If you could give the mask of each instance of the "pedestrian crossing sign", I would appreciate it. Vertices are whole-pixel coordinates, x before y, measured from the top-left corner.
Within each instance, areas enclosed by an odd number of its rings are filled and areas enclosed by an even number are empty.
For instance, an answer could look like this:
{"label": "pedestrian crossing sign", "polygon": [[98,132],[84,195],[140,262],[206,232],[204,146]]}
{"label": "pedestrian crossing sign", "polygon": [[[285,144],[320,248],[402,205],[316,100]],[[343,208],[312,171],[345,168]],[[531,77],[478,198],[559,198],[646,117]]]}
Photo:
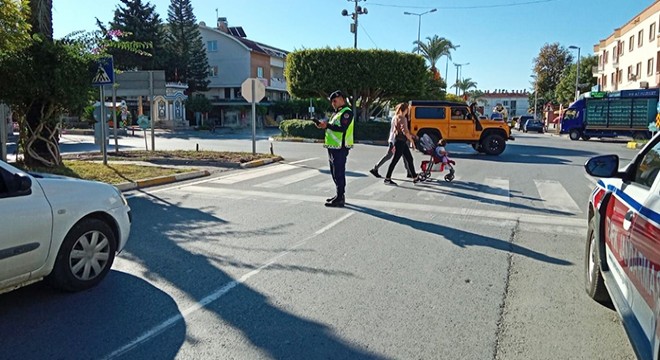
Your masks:
{"label": "pedestrian crossing sign", "polygon": [[92,82],[94,86],[99,86],[113,84],[114,82],[113,57],[103,57],[105,58],[100,58],[97,62],[95,73],[94,73]]}

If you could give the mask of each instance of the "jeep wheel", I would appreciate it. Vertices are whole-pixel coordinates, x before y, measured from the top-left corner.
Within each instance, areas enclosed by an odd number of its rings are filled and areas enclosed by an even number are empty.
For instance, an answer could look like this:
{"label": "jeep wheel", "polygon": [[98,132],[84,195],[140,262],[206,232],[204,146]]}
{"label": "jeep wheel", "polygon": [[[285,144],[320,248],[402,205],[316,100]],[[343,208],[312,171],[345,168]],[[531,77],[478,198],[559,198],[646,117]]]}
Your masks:
{"label": "jeep wheel", "polygon": [[501,135],[497,134],[492,134],[485,137],[481,142],[480,146],[486,154],[491,155],[498,155],[502,153],[505,149],[506,145],[505,140]]}
{"label": "jeep wheel", "polygon": [[574,141],[576,141],[580,139],[581,135],[581,131],[577,129],[572,129],[569,134],[569,138]]}
{"label": "jeep wheel", "polygon": [[611,301],[609,295],[605,286],[603,276],[601,272],[601,262],[600,245],[596,236],[595,230],[598,225],[594,216],[589,223],[587,241],[585,255],[585,265],[584,270],[586,291],[591,298],[602,304],[606,304]]}

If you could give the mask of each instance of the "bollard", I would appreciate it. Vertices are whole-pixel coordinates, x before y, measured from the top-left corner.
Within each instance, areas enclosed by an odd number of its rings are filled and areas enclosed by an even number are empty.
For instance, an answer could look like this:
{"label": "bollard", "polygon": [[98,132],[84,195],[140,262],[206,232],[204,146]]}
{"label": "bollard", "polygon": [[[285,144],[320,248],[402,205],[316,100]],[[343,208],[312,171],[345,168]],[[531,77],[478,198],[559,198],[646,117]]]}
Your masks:
{"label": "bollard", "polygon": [[274,155],[273,148],[273,144],[271,141],[270,146],[270,151],[271,155]]}
{"label": "bollard", "polygon": [[196,151],[199,152],[199,145],[197,142],[196,147]]}

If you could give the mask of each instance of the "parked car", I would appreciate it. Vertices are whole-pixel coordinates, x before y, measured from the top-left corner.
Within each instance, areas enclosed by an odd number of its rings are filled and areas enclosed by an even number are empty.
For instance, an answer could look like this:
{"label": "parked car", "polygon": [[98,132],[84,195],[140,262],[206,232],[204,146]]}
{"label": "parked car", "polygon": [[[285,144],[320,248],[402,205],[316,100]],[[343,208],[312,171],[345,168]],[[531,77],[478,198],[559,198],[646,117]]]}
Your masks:
{"label": "parked car", "polygon": [[112,265],[115,255],[125,247],[130,232],[131,214],[126,200],[118,189],[108,184],[57,176],[24,172],[0,160],[0,294],[45,278],[54,286],[69,291],[83,290],[95,286],[106,276]]}
{"label": "parked car", "polygon": [[523,130],[523,132],[527,133],[529,131],[536,131],[540,133],[544,133],[544,125],[542,121],[533,119],[528,119],[524,125]]}
{"label": "parked car", "polygon": [[589,198],[588,233],[586,244],[584,273],[587,294],[600,303],[613,303],[622,321],[637,357],[641,359],[658,359],[660,355],[660,276],[660,175],[660,134],[658,134],[639,152],[627,166],[619,171],[619,158],[615,155],[596,156],[585,163],[585,169],[592,176],[602,177]]}
{"label": "parked car", "polygon": [[534,117],[532,116],[527,115],[524,115],[520,116],[519,120],[516,124],[516,125],[515,129],[519,131],[523,131],[525,123],[530,119],[534,119]]}

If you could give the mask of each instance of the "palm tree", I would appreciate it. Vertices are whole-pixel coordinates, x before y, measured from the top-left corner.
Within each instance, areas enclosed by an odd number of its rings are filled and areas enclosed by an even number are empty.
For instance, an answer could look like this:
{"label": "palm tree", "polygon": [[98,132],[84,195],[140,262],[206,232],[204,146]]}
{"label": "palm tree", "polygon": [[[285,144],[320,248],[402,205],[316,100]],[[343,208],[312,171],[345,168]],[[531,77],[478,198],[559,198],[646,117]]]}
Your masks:
{"label": "palm tree", "polygon": [[458,46],[453,44],[451,41],[443,37],[439,37],[437,34],[432,37],[427,37],[428,42],[415,41],[414,43],[416,46],[413,50],[413,52],[419,51],[424,58],[429,62],[431,71],[436,75],[438,74],[436,64],[442,56],[446,56],[451,60],[451,51],[456,49]]}
{"label": "palm tree", "polygon": [[469,90],[474,88],[475,90],[477,87],[477,82],[474,81],[470,78],[466,78],[461,80],[460,80],[455,84],[450,87],[454,88],[458,88],[463,93],[464,93]]}

